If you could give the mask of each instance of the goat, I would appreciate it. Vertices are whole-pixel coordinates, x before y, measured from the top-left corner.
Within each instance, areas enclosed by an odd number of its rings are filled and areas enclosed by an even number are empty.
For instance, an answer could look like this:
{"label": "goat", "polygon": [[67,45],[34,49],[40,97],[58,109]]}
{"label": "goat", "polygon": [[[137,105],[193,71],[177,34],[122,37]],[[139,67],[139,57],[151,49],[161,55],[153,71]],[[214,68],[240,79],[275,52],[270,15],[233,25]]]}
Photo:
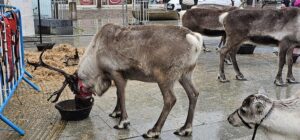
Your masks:
{"label": "goat", "polygon": [[228,122],[235,127],[244,126],[248,127],[250,129],[254,128],[253,138],[254,140],[256,131],[259,128],[264,132],[268,139],[273,140],[300,140],[300,117],[299,119],[300,113],[300,94],[291,98],[282,100],[273,100],[264,95],[266,91],[262,90],[264,91],[259,91],[259,93],[248,96],[243,102],[241,107],[239,108],[228,117]]}
{"label": "goat", "polygon": [[103,26],[99,32],[94,37],[80,60],[77,73],[80,82],[82,82],[82,90],[86,91],[90,93],[95,93],[100,96],[104,94],[111,84],[111,80],[114,80],[117,90],[117,103],[113,113],[110,114],[111,117],[120,117],[119,124],[114,127],[116,129],[126,129],[129,124],[129,122],[125,107],[125,88],[127,80],[137,80],[147,82],[156,82],[161,90],[164,102],[163,109],[159,118],[153,128],[143,135],[146,138],[159,137],[163,125],[169,113],[176,102],[176,98],[173,93],[174,82],[179,81],[185,90],[189,99],[189,109],[187,119],[183,127],[173,133],[182,136],[192,134],[192,124],[197,98],[199,94],[194,85],[191,79],[193,71],[196,65],[196,61],[201,51],[203,41],[202,37],[199,33],[195,33],[183,27],[163,25],[146,25],[123,27],[111,24],[108,24]]}
{"label": "goat", "polygon": [[269,9],[263,10],[236,10],[224,13],[220,17],[220,21],[223,25],[225,29],[226,35],[226,42],[225,47],[222,47],[220,51],[219,81],[224,82],[228,82],[225,76],[224,69],[224,59],[227,53],[229,52],[236,75],[236,80],[246,80],[243,75],[240,71],[238,65],[236,61],[236,54],[241,44],[247,42],[252,42],[262,44],[273,44],[277,45],[280,49],[279,56],[279,66],[277,75],[275,79],[274,83],[279,86],[283,86],[285,85],[282,79],[282,70],[286,60],[285,59],[287,56],[288,60],[288,64],[287,83],[297,83],[292,73],[292,67],[293,63],[292,56],[293,49],[299,44],[300,38],[300,28],[298,27],[300,20],[300,9],[294,8],[286,8],[288,9],[278,10]]}

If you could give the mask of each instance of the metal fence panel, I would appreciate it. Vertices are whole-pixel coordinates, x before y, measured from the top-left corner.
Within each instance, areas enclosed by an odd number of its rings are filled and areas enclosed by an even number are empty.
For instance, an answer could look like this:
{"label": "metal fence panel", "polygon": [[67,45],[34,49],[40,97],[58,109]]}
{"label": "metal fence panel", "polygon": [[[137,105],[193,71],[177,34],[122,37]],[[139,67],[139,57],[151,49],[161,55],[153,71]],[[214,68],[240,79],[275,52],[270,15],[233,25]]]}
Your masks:
{"label": "metal fence panel", "polygon": [[33,88],[39,92],[40,88],[23,76],[26,75],[31,78],[33,77],[25,70],[24,48],[23,44],[22,21],[20,10],[15,7],[6,5],[0,5],[0,119],[4,122],[11,127],[21,135],[25,135],[25,131],[20,128],[3,115],[3,111],[12,97],[16,89],[21,81],[23,80],[27,83]]}

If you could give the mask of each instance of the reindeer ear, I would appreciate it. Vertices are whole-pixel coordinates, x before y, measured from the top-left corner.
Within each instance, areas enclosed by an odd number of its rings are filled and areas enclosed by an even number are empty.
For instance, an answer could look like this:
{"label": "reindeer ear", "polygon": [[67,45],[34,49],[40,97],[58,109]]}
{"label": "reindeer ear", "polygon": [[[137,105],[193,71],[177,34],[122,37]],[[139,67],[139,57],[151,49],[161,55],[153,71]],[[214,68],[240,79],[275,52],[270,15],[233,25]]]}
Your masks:
{"label": "reindeer ear", "polygon": [[261,88],[258,90],[258,94],[266,94],[266,92],[264,88],[263,87],[259,87]]}
{"label": "reindeer ear", "polygon": [[255,107],[254,105],[255,111],[258,113],[256,114],[261,114],[264,110],[265,109],[265,105],[261,102],[259,102],[255,103]]}

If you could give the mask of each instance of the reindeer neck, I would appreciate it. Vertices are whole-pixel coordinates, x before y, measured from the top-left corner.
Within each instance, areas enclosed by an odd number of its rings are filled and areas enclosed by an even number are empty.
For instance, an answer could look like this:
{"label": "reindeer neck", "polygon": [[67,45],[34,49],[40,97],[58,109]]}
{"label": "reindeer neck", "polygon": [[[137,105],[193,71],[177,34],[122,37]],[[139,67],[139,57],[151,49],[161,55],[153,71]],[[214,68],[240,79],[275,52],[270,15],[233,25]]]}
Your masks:
{"label": "reindeer neck", "polygon": [[83,57],[79,64],[78,69],[78,74],[79,78],[84,80],[85,79],[92,79],[98,76],[99,76],[99,67],[98,69],[95,55],[89,55],[91,56],[87,56]]}
{"label": "reindeer neck", "polygon": [[285,110],[281,108],[279,108],[275,106],[272,112],[269,116],[269,117],[264,120],[260,127],[269,137],[272,137],[276,135],[278,139],[280,136],[281,135],[287,137],[288,140],[290,136],[292,140],[293,138],[291,137],[300,137],[300,121],[299,116],[300,118],[300,112],[297,111],[297,112],[289,110]]}

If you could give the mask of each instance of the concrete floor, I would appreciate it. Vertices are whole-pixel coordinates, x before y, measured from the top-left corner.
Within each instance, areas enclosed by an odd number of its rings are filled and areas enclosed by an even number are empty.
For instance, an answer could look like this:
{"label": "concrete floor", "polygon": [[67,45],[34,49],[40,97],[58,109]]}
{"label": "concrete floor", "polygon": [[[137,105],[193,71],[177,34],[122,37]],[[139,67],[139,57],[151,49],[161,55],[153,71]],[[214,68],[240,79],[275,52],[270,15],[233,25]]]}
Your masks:
{"label": "concrete floor", "polygon": [[[236,128],[231,126],[226,120],[227,116],[240,106],[244,98],[251,94],[257,93],[259,88],[263,88],[268,92],[268,96],[275,99],[284,99],[289,97],[299,90],[300,86],[296,84],[285,87],[276,87],[273,83],[277,69],[277,57],[272,53],[273,48],[265,46],[258,46],[253,55],[238,55],[237,57],[240,68],[244,75],[249,80],[245,81],[236,81],[233,66],[225,66],[225,71],[230,82],[226,83],[221,83],[217,81],[219,57],[215,50],[215,46],[217,46],[219,38],[205,38],[206,45],[213,51],[208,53],[202,53],[199,57],[193,77],[194,82],[200,93],[195,112],[193,131],[193,135],[189,137],[180,137],[173,135],[174,131],[183,125],[187,114],[188,104],[188,99],[182,87],[177,83],[174,89],[177,101],[169,116],[163,128],[160,139],[169,140],[241,140],[246,140],[251,139],[252,131],[245,128]],[[119,121],[108,116],[114,108],[116,101],[115,87],[110,88],[102,97],[95,97],[95,103],[91,112],[90,117],[82,121],[74,122],[69,122],[61,121],[58,112],[54,109],[54,105],[46,101],[49,93],[59,86],[58,82],[52,85],[43,85],[43,83],[38,83],[45,90],[40,94],[35,93],[21,94],[28,90],[28,86],[22,85],[5,111],[5,115],[9,116],[16,123],[26,130],[26,134],[23,138],[0,122],[0,140],[23,139],[28,139],[32,140],[37,139],[84,140],[96,140],[129,139],[137,140],[144,139],[140,136],[153,126],[157,119],[162,109],[163,104],[162,97],[157,84],[153,83],[146,83],[135,81],[129,81],[126,90],[126,106],[131,124],[128,130],[116,130],[112,128]],[[53,36],[47,38],[57,43],[66,42],[73,44],[77,47],[84,47],[91,40],[91,36],[86,36],[64,37]],[[88,28],[88,25],[82,24],[81,28],[87,28],[93,34],[103,24],[98,22],[93,24]],[[294,67],[294,76],[300,82],[300,65],[296,64]],[[173,24],[178,24],[178,21],[163,21],[154,23]],[[258,135],[257,140],[261,140],[265,139],[264,135],[258,130]],[[60,100],[72,98],[71,92],[67,91],[69,95]],[[17,97],[21,99],[23,105],[19,104]],[[88,22],[95,19],[81,20]],[[283,74],[286,75],[286,67]],[[31,99],[34,96],[36,100]]]}

